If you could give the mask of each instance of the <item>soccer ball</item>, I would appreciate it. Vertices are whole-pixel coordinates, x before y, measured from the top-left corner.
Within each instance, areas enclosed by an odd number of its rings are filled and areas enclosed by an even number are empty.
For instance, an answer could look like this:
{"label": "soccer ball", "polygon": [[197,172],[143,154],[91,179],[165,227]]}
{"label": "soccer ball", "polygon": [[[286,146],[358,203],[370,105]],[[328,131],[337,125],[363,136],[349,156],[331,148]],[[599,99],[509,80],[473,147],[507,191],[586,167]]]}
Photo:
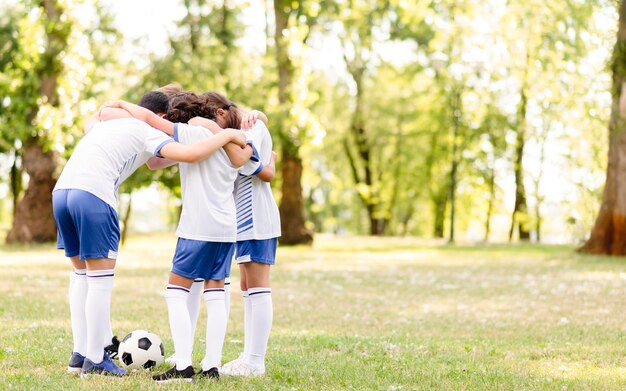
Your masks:
{"label": "soccer ball", "polygon": [[164,348],[161,339],[156,335],[144,330],[135,330],[128,334],[121,342],[118,351],[118,355],[119,359],[124,366],[130,369],[141,368],[149,368],[160,365],[163,361],[164,357]]}

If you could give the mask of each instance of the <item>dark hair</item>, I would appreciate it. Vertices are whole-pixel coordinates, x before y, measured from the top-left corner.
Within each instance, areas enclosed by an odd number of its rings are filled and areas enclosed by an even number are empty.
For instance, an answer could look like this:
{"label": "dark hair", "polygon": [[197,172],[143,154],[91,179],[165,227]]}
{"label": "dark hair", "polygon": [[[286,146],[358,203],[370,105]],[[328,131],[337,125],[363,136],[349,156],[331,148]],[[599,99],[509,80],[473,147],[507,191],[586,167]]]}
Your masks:
{"label": "dark hair", "polygon": [[215,92],[207,92],[201,95],[205,100],[205,104],[215,112],[220,108],[228,112],[225,127],[230,128],[241,129],[241,124],[242,114],[238,107],[231,101],[225,96],[219,93]]}
{"label": "dark hair", "polygon": [[140,100],[138,104],[140,106],[148,109],[157,114],[162,113],[167,113],[169,105],[169,99],[167,95],[162,92],[156,91],[152,91],[145,94]]}
{"label": "dark hair", "polygon": [[213,120],[216,120],[215,109],[207,105],[204,98],[192,92],[182,92],[172,96],[169,102],[169,108],[165,117],[167,119],[172,122],[187,123],[191,118],[198,117],[202,117]]}

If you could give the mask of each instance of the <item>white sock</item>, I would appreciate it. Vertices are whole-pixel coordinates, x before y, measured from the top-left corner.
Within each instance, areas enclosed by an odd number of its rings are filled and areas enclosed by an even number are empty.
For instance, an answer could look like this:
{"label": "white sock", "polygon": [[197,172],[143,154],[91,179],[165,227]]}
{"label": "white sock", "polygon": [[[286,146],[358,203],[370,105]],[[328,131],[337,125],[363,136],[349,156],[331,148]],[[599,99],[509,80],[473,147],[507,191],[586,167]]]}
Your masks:
{"label": "white sock", "polygon": [[264,367],[264,361],[269,337],[272,325],[273,315],[273,307],[271,293],[271,289],[263,287],[248,288],[249,301],[251,302],[251,323],[250,327],[251,333],[249,351],[247,357],[244,358],[245,362],[255,367]]}
{"label": "white sock", "polygon": [[223,345],[226,329],[226,313],[224,303],[224,290],[220,288],[218,289],[205,289],[203,295],[207,310],[206,343],[206,350],[204,359],[202,361],[202,369],[205,371],[220,365]]}
{"label": "white sock", "polygon": [[168,308],[168,313],[170,328],[176,354],[176,369],[183,370],[192,364],[192,357],[193,337],[191,334],[190,316],[188,311],[187,302],[189,293],[189,289],[179,286],[168,284],[165,294],[165,297]]}
{"label": "white sock", "polygon": [[244,346],[243,353],[244,359],[249,354],[250,344],[250,338],[252,334],[251,325],[251,319],[252,313],[251,302],[249,298],[248,291],[243,291],[242,293],[244,304]]}
{"label": "white sock", "polygon": [[104,337],[110,330],[110,312],[111,296],[114,283],[114,269],[106,270],[86,270],[87,282],[87,293],[85,303],[85,310],[87,330],[87,348],[86,357],[96,364],[102,362],[104,353]]}
{"label": "white sock", "polygon": [[187,306],[189,313],[191,329],[192,340],[195,335],[195,332],[200,309],[201,297],[203,292],[204,286],[204,280],[199,279],[194,281],[190,289],[187,301]]}
{"label": "white sock", "polygon": [[225,278],[224,288],[225,298],[226,321],[228,323],[229,316],[230,310],[230,304],[231,288],[231,284],[230,277],[226,277],[228,278]]}
{"label": "white sock", "polygon": [[87,293],[87,284],[86,269],[74,269],[70,274],[70,280],[68,296],[72,329],[73,343],[73,352],[76,352],[84,356],[87,351],[87,331],[85,311],[85,304]]}
{"label": "white sock", "polygon": [[110,320],[109,318],[108,326],[106,329],[106,331],[104,337],[104,346],[110,345],[112,342],[113,336],[111,324]]}

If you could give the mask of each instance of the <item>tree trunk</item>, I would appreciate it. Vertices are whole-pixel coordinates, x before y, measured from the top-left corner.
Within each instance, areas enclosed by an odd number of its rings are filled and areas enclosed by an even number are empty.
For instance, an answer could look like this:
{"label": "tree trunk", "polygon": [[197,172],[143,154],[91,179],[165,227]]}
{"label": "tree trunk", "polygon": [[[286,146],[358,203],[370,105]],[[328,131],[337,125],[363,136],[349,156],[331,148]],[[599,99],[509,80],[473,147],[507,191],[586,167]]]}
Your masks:
{"label": "tree trunk", "polygon": [[122,229],[120,237],[120,241],[122,245],[124,244],[126,240],[129,227],[129,223],[132,210],[132,190],[128,195],[128,205],[127,203],[126,208],[122,221]]}
{"label": "tree trunk", "polygon": [[440,191],[431,198],[434,208],[434,218],[433,233],[433,237],[438,238],[444,238],[445,219],[446,209],[448,203],[448,199],[447,195],[449,194],[446,190],[445,186],[441,186]]}
{"label": "tree trunk", "polygon": [[302,161],[299,156],[299,135],[295,136],[290,133],[289,109],[293,101],[292,93],[294,72],[294,67],[289,57],[287,37],[282,34],[288,27],[289,15],[292,5],[291,1],[283,0],[274,0],[275,28],[274,38],[276,47],[276,59],[278,71],[278,96],[282,114],[277,125],[281,140],[282,157],[281,161],[282,185],[282,199],[279,207],[281,219],[282,235],[280,239],[281,244],[293,245],[298,244],[311,244],[314,233],[305,227],[304,206],[301,183],[302,171]]}
{"label": "tree trunk", "polygon": [[302,212],[303,208],[303,202],[301,182],[302,170],[302,164],[301,159],[297,156],[291,156],[283,151],[283,158],[281,164],[282,180],[282,198],[280,206],[281,227],[282,233],[280,240],[281,244],[293,245],[298,244],[311,244],[313,237],[311,231],[305,227],[304,216]]}
{"label": "tree trunk", "polygon": [[[540,194],[539,187],[541,183],[543,176],[544,165],[545,159],[545,147],[546,143],[547,133],[544,134],[541,140],[540,154],[539,169],[537,176],[534,181],[534,195],[535,201],[534,214],[535,224],[536,240],[539,244],[542,240],[542,224],[541,207],[545,198]],[[549,131],[550,125],[545,127],[545,132]]]}
{"label": "tree trunk", "polygon": [[415,211],[415,204],[414,203],[410,204],[409,209],[406,213],[402,220],[402,227],[401,236],[403,237],[407,236],[408,232],[408,229],[410,221],[411,221]]}
{"label": "tree trunk", "polygon": [[[514,163],[515,187],[515,202],[511,222],[511,227],[509,233],[509,240],[512,240],[514,233],[516,227],[517,229],[520,241],[526,241],[530,239],[530,234],[528,226],[528,212],[524,179],[523,157],[526,138],[526,118],[527,106],[526,83],[525,81],[520,94],[520,104],[517,114],[517,132]],[[527,57],[527,70],[529,65]],[[527,74],[523,77],[527,80]]]}
{"label": "tree trunk", "polygon": [[435,179],[434,168],[435,170],[435,162],[437,158],[437,154],[440,153],[439,140],[439,134],[445,130],[440,129],[440,132],[432,132],[429,144],[429,153],[426,159],[425,169],[426,175],[425,183],[428,184],[429,196],[433,206],[433,229],[432,234],[434,238],[444,238],[444,232],[445,216],[449,192],[446,191],[447,185],[442,181],[439,178]]}
{"label": "tree trunk", "polygon": [[12,197],[13,217],[14,219],[17,212],[19,198],[22,192],[23,183],[22,178],[22,171],[21,166],[18,161],[20,157],[19,151],[15,150],[14,152],[13,161],[10,172],[10,185]]}
{"label": "tree trunk", "polygon": [[495,171],[492,166],[489,176],[488,180],[489,196],[487,211],[485,218],[485,231],[484,242],[488,242],[491,229],[491,219],[493,212],[493,206],[495,202]]}
{"label": "tree trunk", "polygon": [[379,236],[384,234],[389,219],[380,215],[384,206],[376,186],[380,181],[380,176],[376,176],[372,159],[373,152],[369,134],[365,126],[363,96],[364,92],[363,85],[363,78],[365,74],[365,62],[361,56],[362,50],[354,42],[355,52],[355,58],[351,61],[344,54],[344,60],[356,86],[355,107],[351,120],[350,133],[356,153],[351,153],[351,144],[346,141],[344,145],[350,164],[354,182],[356,186],[363,184],[369,190],[366,194],[358,192],[359,196],[365,207],[370,227],[370,235]]}
{"label": "tree trunk", "polygon": [[[24,196],[17,206],[12,227],[7,236],[7,242],[42,242],[56,240],[56,230],[52,212],[51,192],[56,182],[53,176],[57,161],[57,155],[53,152],[45,149],[42,145],[44,138],[37,136],[30,136],[24,143],[24,149],[22,155],[22,168],[29,176],[29,184]],[[68,22],[62,20],[63,9],[55,0],[44,0],[39,3],[44,17],[44,22],[46,34],[46,46],[42,56],[41,62],[38,66],[37,73],[40,83],[39,91],[44,101],[53,106],[57,106],[59,99],[57,88],[58,78],[63,67],[61,53],[66,49],[68,37],[72,31]],[[25,119],[26,125],[31,127],[40,107],[36,106],[31,108],[29,115]]]}
{"label": "tree trunk", "polygon": [[31,138],[24,143],[23,162],[23,168],[29,175],[29,184],[24,196],[17,206],[12,227],[6,239],[7,243],[18,242],[42,242],[51,241],[56,238],[56,228],[52,211],[52,190],[56,182],[53,178],[53,172],[57,163],[57,157],[55,153],[49,151],[45,153],[39,144],[37,138]]}
{"label": "tree trunk", "polygon": [[609,141],[608,164],[602,204],[589,238],[578,251],[595,254],[626,255],[626,178],[623,174],[626,170],[626,69],[624,65],[626,61],[626,1],[621,1],[619,9],[619,26],[612,59],[612,70],[613,74],[612,87],[612,105],[609,126]]}
{"label": "tree trunk", "polygon": [[541,234],[542,224],[542,220],[540,212],[540,204],[538,201],[535,207],[535,215],[536,223],[535,221],[536,237],[537,243],[541,243],[542,239]]}
{"label": "tree trunk", "polygon": [[227,76],[230,68],[230,55],[233,45],[235,35],[231,30],[232,25],[230,21],[233,17],[233,12],[230,8],[230,3],[226,0],[224,0],[221,9],[221,20],[220,29],[217,33],[217,36],[224,49],[222,59],[218,69],[224,83],[224,87],[225,91],[231,91],[231,78]]}
{"label": "tree trunk", "polygon": [[455,204],[457,181],[457,175],[459,162],[458,149],[458,141],[461,122],[461,92],[456,88],[454,88],[451,97],[450,107],[452,111],[452,158],[450,174],[449,192],[450,202],[450,209],[449,242],[453,243],[455,239]]}
{"label": "tree trunk", "polygon": [[264,11],[265,45],[265,49],[264,54],[268,54],[270,46],[271,38],[270,23],[271,1],[273,0],[263,0],[264,6]]}
{"label": "tree trunk", "polygon": [[[401,175],[401,168],[405,167],[404,159],[400,158],[404,140],[403,125],[404,120],[402,115],[397,116],[397,122],[396,126],[398,135],[395,142],[393,154],[396,158],[392,165],[393,167],[393,178],[395,179],[392,184],[392,193],[390,199],[388,210],[390,211],[390,222],[395,221],[389,233],[393,236],[398,234],[398,229],[402,228],[398,223],[403,222],[403,219],[399,218],[400,213],[395,212],[401,182],[397,180]],[[403,98],[400,105],[405,106],[405,101]]]}

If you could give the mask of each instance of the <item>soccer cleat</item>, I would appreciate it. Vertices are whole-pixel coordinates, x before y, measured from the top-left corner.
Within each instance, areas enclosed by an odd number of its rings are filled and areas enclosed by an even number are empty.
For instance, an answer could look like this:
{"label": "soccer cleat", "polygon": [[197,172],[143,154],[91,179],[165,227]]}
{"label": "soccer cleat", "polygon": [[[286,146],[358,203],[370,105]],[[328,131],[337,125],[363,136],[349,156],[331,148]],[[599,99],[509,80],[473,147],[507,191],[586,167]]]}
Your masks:
{"label": "soccer cleat", "polygon": [[102,362],[98,363],[94,363],[89,359],[85,357],[81,373],[81,377],[88,377],[91,375],[100,375],[123,376],[127,374],[126,370],[117,366],[108,355],[109,354],[105,353],[104,354]]}
{"label": "soccer cleat", "polygon": [[243,361],[243,353],[242,353],[235,359],[225,364],[220,368],[222,372],[227,371],[229,371],[232,366],[237,365],[238,365],[238,363]]}
{"label": "soccer cleat", "polygon": [[247,363],[243,360],[239,360],[241,361],[228,363],[233,365],[224,366],[222,369],[222,374],[226,376],[237,376],[248,377],[261,376],[265,374],[265,370],[264,366],[260,367],[255,367]]}
{"label": "soccer cleat", "polygon": [[192,382],[195,372],[191,365],[183,370],[177,370],[175,365],[169,370],[161,374],[151,377],[158,383],[166,383],[180,381]]}
{"label": "soccer cleat", "polygon": [[73,351],[68,365],[67,370],[68,373],[79,374],[81,373],[82,369],[85,359],[85,357],[79,353]]}
{"label": "soccer cleat", "polygon": [[117,358],[119,349],[120,342],[117,336],[113,336],[111,342],[111,344],[107,345],[104,349],[111,359],[113,359]]}
{"label": "soccer cleat", "polygon": [[214,379],[218,380],[220,375],[219,372],[218,368],[214,367],[208,370],[204,371],[202,371],[200,375],[206,378],[210,379]]}

